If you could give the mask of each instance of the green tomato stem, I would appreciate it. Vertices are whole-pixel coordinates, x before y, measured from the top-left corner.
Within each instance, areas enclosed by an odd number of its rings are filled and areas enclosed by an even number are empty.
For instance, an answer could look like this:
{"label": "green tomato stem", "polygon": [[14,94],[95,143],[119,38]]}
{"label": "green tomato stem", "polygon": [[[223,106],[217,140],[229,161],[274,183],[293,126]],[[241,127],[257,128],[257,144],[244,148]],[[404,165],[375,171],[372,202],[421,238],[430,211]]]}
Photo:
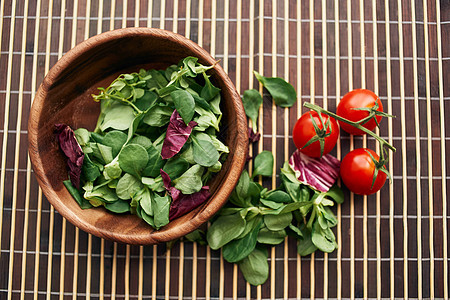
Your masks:
{"label": "green tomato stem", "polygon": [[353,122],[326,110],[319,106],[312,104],[308,102],[304,102],[304,107],[308,108],[317,112],[323,113],[336,119],[351,125],[358,129],[362,130],[363,131],[369,135],[373,137],[382,145],[387,147],[394,152],[396,151],[396,148],[394,147],[385,140],[366,128],[355,122]]}

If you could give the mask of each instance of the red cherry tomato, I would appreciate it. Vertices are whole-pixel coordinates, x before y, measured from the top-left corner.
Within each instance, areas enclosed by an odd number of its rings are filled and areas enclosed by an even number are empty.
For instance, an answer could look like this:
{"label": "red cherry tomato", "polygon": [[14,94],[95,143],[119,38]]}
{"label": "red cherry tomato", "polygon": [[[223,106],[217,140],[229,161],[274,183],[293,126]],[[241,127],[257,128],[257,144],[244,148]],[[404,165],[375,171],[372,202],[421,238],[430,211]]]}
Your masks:
{"label": "red cherry tomato", "polygon": [[[342,98],[337,107],[337,115],[354,122],[357,122],[369,116],[369,112],[364,110],[354,110],[360,108],[369,108],[373,107],[377,102],[378,105],[377,111],[383,111],[383,107],[381,101],[377,95],[370,90],[362,89],[356,89],[348,93]],[[342,129],[347,132],[354,135],[361,135],[365,134],[365,132],[351,125],[341,121],[339,121],[339,124]],[[367,129],[372,130],[376,127],[376,123],[373,117],[372,119],[361,125]],[[377,119],[378,123],[382,120],[382,116],[377,115],[375,118]]]}
{"label": "red cherry tomato", "polygon": [[339,128],[335,119],[324,114],[321,114],[323,120],[323,124],[327,124],[327,120],[330,120],[330,125],[325,131],[319,117],[318,113],[314,111],[310,111],[303,114],[297,121],[293,129],[293,141],[297,148],[303,153],[312,157],[321,157],[321,148],[319,140],[312,143],[305,147],[305,146],[313,137],[317,135],[311,117],[312,116],[319,129],[322,130],[322,134],[324,145],[323,155],[327,154],[335,147],[339,134]]}
{"label": "red cherry tomato", "polygon": [[387,175],[379,170],[374,184],[372,188],[373,177],[376,167],[376,166],[369,153],[369,151],[378,162],[380,157],[372,150],[364,148],[359,148],[350,152],[342,159],[340,169],[340,175],[343,182],[347,188],[355,194],[364,195],[369,195],[378,192],[386,181]]}

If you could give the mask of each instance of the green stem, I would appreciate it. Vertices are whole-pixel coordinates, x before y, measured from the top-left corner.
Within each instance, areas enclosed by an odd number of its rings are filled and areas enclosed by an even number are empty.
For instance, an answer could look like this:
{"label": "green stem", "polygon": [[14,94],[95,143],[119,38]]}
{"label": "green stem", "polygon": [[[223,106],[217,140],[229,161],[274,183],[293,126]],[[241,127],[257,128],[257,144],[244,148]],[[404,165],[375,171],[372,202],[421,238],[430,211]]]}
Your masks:
{"label": "green stem", "polygon": [[355,122],[353,122],[326,110],[319,106],[312,104],[308,102],[304,102],[304,107],[305,107],[318,112],[323,113],[336,119],[351,125],[358,129],[359,129],[365,132],[376,139],[376,140],[380,142],[381,145],[384,145],[390,149],[394,152],[396,151],[396,148],[394,147],[385,140],[366,128]]}

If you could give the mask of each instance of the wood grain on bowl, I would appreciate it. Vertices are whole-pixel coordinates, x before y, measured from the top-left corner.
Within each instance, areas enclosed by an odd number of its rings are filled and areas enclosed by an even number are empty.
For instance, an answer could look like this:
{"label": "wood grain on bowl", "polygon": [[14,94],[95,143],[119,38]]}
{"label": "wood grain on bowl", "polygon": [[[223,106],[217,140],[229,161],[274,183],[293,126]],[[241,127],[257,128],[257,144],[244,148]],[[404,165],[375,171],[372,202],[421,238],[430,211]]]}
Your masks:
{"label": "wood grain on bowl", "polygon": [[188,56],[198,57],[201,64],[211,65],[216,62],[206,51],[193,42],[177,34],[165,30],[146,28],[128,28],[107,32],[93,37],[78,45],[59,60],[46,76],[35,97],[30,113],[28,126],[29,152],[35,173],[43,192],[49,201],[61,215],[83,230],[100,237],[123,243],[138,244],[152,244],[176,239],[190,232],[211,218],[227,200],[237,182],[245,164],[248,148],[246,116],[239,96],[232,82],[218,63],[210,72],[212,81],[221,89],[223,115],[221,129],[221,134],[230,150],[228,157],[221,170],[209,183],[212,195],[207,202],[191,212],[172,221],[159,231],[155,231],[143,221],[134,215],[123,215],[113,214],[102,208],[82,210],[63,185],[63,181],[68,177],[64,157],[60,150],[54,135],[54,123],[64,123],[75,129],[81,127],[93,130],[99,113],[99,103],[94,102],[90,94],[97,93],[97,87],[107,87],[119,74],[137,71],[141,68],[164,69]]}

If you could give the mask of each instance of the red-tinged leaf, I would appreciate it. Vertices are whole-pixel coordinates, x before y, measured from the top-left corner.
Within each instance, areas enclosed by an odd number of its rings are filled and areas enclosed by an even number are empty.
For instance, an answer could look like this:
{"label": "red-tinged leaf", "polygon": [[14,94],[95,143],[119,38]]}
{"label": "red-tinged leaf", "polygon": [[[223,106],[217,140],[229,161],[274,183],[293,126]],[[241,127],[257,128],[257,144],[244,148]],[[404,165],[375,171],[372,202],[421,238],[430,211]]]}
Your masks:
{"label": "red-tinged leaf", "polygon": [[171,116],[169,125],[168,126],[165,140],[164,140],[161,153],[163,159],[168,159],[172,157],[178,153],[181,149],[188,139],[193,129],[197,124],[195,121],[190,121],[188,125],[186,125],[181,117],[175,109]]}
{"label": "red-tinged leaf", "polygon": [[175,197],[173,193],[172,195],[173,200],[170,209],[169,216],[169,220],[172,220],[191,211],[197,207],[202,204],[210,197],[209,186],[204,186],[201,190],[195,193],[187,195],[183,194],[177,190],[180,193]]}
{"label": "red-tinged leaf", "polygon": [[56,129],[55,132],[57,136],[60,147],[64,153],[67,158],[67,165],[69,169],[69,176],[72,183],[78,190],[80,186],[80,179],[84,158],[84,154],[81,147],[75,138],[73,130],[67,125],[63,124],[55,124]]}
{"label": "red-tinged leaf", "polygon": [[171,180],[169,175],[162,169],[160,169],[160,173],[162,177],[164,186],[166,189],[167,190],[169,191],[170,187]]}
{"label": "red-tinged leaf", "polygon": [[248,133],[249,141],[252,143],[259,141],[261,136],[259,132],[257,132],[255,133],[252,128],[249,127],[248,129]]}
{"label": "red-tinged leaf", "polygon": [[203,186],[201,190],[195,193],[187,195],[184,194],[179,190],[171,186],[171,180],[168,174],[160,168],[160,173],[163,179],[164,186],[172,198],[172,202],[170,207],[169,216],[169,220],[172,220],[194,209],[206,201],[210,197],[209,186]]}
{"label": "red-tinged leaf", "polygon": [[339,176],[340,162],[338,159],[329,154],[324,155],[320,158],[313,158],[308,156],[297,150],[296,150],[289,159],[289,164],[292,170],[294,171],[297,178],[302,184],[308,185],[312,188],[322,192],[327,192],[333,185]]}

